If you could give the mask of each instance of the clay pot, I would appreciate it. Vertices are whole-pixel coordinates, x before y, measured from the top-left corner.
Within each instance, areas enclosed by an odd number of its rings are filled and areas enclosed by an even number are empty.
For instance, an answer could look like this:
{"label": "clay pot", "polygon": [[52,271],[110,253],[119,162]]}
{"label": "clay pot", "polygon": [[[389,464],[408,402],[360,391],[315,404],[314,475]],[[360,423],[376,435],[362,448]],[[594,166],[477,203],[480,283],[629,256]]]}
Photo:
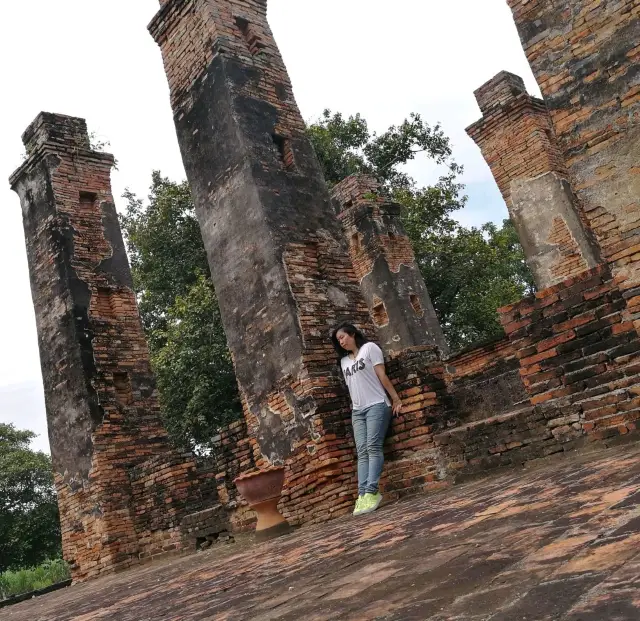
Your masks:
{"label": "clay pot", "polygon": [[277,505],[280,499],[282,489],[284,482],[284,467],[273,467],[265,470],[244,474],[234,480],[236,487],[252,509],[256,511],[258,519],[256,533],[260,539],[268,538],[289,532],[290,528],[288,523],[278,510]]}

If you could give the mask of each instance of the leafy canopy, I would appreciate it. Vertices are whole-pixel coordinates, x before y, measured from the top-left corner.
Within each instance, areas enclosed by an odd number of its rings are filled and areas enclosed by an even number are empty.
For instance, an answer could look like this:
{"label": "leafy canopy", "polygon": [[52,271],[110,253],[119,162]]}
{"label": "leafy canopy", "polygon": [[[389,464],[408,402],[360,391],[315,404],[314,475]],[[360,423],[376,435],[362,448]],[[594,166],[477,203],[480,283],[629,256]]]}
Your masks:
{"label": "leafy canopy", "polygon": [[205,447],[220,427],[240,417],[241,407],[234,371],[222,324],[204,247],[187,182],[175,183],[154,172],[147,205],[130,192],[126,192],[127,209],[121,220],[125,235],[144,328],[148,338],[153,368],[156,374],[163,407],[164,422],[173,439],[178,445],[191,448]]}
{"label": "leafy canopy", "polygon": [[61,542],[59,518],[50,457],[44,453],[32,451],[29,443],[37,436],[32,431],[15,429],[15,425],[0,423],[0,572],[36,565],[49,558],[54,558],[61,553]]}

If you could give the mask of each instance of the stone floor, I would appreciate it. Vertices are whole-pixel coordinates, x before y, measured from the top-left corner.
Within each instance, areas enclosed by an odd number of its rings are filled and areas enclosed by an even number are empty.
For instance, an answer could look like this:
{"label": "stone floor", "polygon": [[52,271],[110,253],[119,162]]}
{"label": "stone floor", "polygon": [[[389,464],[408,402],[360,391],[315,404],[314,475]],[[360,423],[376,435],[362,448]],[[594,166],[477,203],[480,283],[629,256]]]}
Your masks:
{"label": "stone floor", "polygon": [[416,497],[382,508],[371,516],[338,520],[321,526],[305,528],[278,540],[248,547],[244,544],[216,547],[209,551],[67,589],[0,611],[2,621],[176,620],[262,621],[381,620],[604,621],[640,620],[640,444],[560,459],[531,468],[471,482],[433,495]]}

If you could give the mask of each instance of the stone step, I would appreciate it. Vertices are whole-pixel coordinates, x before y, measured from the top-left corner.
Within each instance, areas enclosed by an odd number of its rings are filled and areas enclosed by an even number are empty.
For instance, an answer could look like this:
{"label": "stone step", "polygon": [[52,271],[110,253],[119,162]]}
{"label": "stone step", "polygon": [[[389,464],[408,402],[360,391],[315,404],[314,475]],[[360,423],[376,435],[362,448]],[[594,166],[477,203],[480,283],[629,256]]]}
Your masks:
{"label": "stone step", "polygon": [[506,466],[520,465],[528,461],[562,451],[571,446],[570,441],[583,433],[577,428],[568,440],[565,434],[556,433],[543,413],[534,407],[529,406],[520,408],[504,414],[493,416],[483,420],[470,422],[453,428],[434,436],[434,442],[441,452],[444,467],[449,475],[478,472]]}

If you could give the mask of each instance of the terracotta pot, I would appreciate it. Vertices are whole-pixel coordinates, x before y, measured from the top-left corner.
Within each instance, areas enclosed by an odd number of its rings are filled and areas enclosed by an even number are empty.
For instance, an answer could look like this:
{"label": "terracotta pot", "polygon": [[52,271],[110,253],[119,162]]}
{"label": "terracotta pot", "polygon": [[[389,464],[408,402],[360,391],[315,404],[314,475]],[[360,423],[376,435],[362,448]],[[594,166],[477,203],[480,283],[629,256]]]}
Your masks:
{"label": "terracotta pot", "polygon": [[235,479],[234,483],[251,508],[256,511],[258,519],[256,533],[265,536],[283,534],[289,530],[289,525],[277,508],[284,482],[284,467],[273,467],[266,470],[244,474]]}

